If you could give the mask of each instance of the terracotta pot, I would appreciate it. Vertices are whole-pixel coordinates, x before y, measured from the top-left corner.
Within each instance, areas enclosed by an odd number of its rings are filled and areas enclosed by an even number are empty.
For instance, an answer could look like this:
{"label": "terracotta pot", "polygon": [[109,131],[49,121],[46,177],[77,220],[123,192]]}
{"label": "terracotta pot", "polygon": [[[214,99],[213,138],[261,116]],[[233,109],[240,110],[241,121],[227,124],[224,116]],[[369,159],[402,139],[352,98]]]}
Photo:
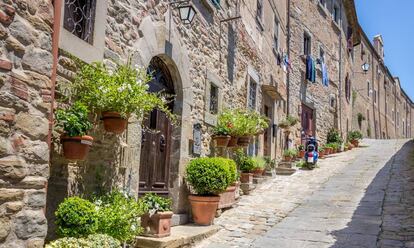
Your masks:
{"label": "terracotta pot", "polygon": [[145,231],[144,235],[146,236],[150,236],[159,238],[169,236],[171,233],[171,220],[173,213],[174,212],[168,211],[166,212],[159,212],[151,216],[147,213],[141,217],[141,224]]}
{"label": "terracotta pot", "polygon": [[257,168],[253,170],[253,176],[256,177],[261,177],[263,174],[265,170],[264,168]]}
{"label": "terracotta pot", "polygon": [[116,112],[102,112],[102,118],[104,125],[104,129],[108,132],[119,134],[123,133],[126,128],[128,123],[128,119],[126,118],[122,118],[120,114]]}
{"label": "terracotta pot", "polygon": [[289,156],[284,156],[284,161],[288,162],[292,161],[293,158]]}
{"label": "terracotta pot", "polygon": [[215,142],[217,148],[218,147],[227,147],[229,142],[231,138],[231,136],[225,136],[217,135],[216,137],[216,135],[212,137]]}
{"label": "terracotta pot", "polygon": [[305,152],[303,149],[301,152],[300,150],[298,154],[299,158],[304,158],[305,154]]}
{"label": "terracotta pot", "polygon": [[344,147],[344,151],[348,151],[350,149],[348,147]]}
{"label": "terracotta pot", "polygon": [[93,137],[85,135],[83,136],[78,136],[70,137],[66,135],[62,135],[60,139],[63,149],[63,154],[66,159],[73,160],[84,160],[88,154],[93,141]]}
{"label": "terracotta pot", "polygon": [[243,183],[252,183],[253,181],[253,173],[248,173],[242,172],[240,176],[240,182]]}
{"label": "terracotta pot", "polygon": [[242,136],[240,137],[239,138],[237,144],[237,145],[242,147],[246,147],[248,146],[250,142],[251,136]]}
{"label": "terracotta pot", "polygon": [[236,201],[236,185],[232,185],[227,188],[226,191],[220,194],[220,200],[218,205],[218,209],[228,208],[232,206]]}
{"label": "terracotta pot", "polygon": [[231,137],[228,143],[227,147],[236,147],[238,142],[238,137],[234,136],[231,136]]}
{"label": "terracotta pot", "polygon": [[213,224],[214,219],[220,198],[220,196],[205,196],[191,195],[190,194],[189,199],[191,206],[193,219],[196,224],[201,225],[209,225]]}
{"label": "terracotta pot", "polygon": [[360,146],[359,145],[359,140],[351,140],[351,143],[356,147]]}
{"label": "terracotta pot", "polygon": [[319,154],[319,158],[324,158],[325,154],[325,151],[320,151]]}

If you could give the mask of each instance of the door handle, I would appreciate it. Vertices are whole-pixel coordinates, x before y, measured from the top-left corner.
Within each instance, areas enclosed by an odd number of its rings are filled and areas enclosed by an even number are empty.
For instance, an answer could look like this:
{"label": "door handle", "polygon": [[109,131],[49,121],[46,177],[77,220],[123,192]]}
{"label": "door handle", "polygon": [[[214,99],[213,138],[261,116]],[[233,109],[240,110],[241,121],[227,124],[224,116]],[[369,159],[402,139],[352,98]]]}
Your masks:
{"label": "door handle", "polygon": [[160,138],[160,152],[164,152],[166,144],[165,136],[163,135],[161,135]]}

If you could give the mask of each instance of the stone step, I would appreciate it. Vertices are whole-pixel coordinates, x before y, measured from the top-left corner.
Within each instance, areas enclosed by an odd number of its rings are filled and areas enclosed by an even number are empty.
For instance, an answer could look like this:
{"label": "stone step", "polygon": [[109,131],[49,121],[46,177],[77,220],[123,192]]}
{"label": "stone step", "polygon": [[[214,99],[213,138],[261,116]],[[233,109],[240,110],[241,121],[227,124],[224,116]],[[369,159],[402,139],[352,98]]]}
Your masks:
{"label": "stone step", "polygon": [[178,248],[191,247],[195,244],[209,237],[219,231],[219,226],[214,225],[208,226],[200,226],[193,224],[184,225],[176,226],[171,228],[171,235],[167,237],[161,238],[144,237],[142,236],[137,237],[135,248]]}
{"label": "stone step", "polygon": [[276,174],[279,175],[291,175],[295,173],[296,171],[296,169],[291,168],[287,168],[280,167],[276,168]]}
{"label": "stone step", "polygon": [[254,177],[253,180],[253,184],[259,184],[263,183],[266,179],[265,177]]}
{"label": "stone step", "polygon": [[291,162],[281,161],[283,162],[279,162],[278,167],[279,168],[292,168],[292,167],[295,162]]}

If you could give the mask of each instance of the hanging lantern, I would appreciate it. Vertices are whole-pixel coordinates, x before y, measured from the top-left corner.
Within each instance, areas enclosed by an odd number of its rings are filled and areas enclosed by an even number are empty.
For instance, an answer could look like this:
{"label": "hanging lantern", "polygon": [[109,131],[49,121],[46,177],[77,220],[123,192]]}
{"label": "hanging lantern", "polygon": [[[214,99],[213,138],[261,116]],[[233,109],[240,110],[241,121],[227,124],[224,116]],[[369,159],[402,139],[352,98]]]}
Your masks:
{"label": "hanging lantern", "polygon": [[179,13],[181,21],[185,24],[191,24],[196,14],[196,12],[193,6],[191,5],[185,5],[187,4],[178,6]]}

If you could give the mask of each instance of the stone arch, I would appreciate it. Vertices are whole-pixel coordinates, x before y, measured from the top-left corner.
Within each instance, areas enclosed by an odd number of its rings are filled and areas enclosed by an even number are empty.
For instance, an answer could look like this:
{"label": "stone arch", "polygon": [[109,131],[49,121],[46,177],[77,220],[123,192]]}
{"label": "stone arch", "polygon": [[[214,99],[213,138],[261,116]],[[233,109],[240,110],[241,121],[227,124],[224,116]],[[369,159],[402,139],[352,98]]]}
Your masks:
{"label": "stone arch", "polygon": [[169,186],[170,196],[174,199],[173,206],[174,212],[186,212],[188,207],[187,200],[187,189],[183,181],[185,164],[189,159],[189,141],[192,137],[192,123],[188,121],[191,117],[190,115],[193,102],[193,97],[190,78],[188,69],[190,66],[187,49],[180,44],[179,36],[176,32],[174,22],[169,25],[168,20],[169,15],[167,11],[166,16],[166,22],[162,21],[154,22],[150,16],[143,19],[139,27],[141,39],[134,45],[135,49],[131,57],[133,63],[147,68],[151,60],[155,57],[161,58],[168,68],[174,83],[175,98],[173,111],[179,117],[178,122],[174,127],[172,133],[173,139],[171,148],[170,163],[170,175]]}

